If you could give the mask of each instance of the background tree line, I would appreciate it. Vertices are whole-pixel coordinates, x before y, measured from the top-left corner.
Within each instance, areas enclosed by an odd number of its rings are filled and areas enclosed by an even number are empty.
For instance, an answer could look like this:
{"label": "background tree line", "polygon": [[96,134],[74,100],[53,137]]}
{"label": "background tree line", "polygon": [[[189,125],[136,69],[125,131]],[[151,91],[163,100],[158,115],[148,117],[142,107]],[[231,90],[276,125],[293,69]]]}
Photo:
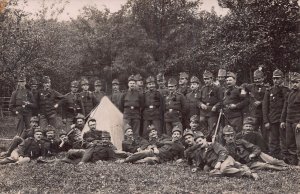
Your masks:
{"label": "background tree line", "polygon": [[[140,73],[145,77],[151,74],[155,75],[159,72],[164,72],[166,76],[177,76],[181,70],[200,77],[206,68],[216,74],[219,68],[223,68],[237,72],[239,82],[251,82],[253,72],[258,66],[262,66],[269,82],[274,68],[279,68],[285,72],[300,70],[299,63],[299,6],[296,0],[248,0],[244,1],[232,0],[219,0],[219,5],[230,9],[226,16],[218,16],[213,9],[209,12],[201,10],[201,0],[129,0],[120,11],[112,13],[108,9],[101,11],[94,7],[85,7],[78,18],[67,21],[58,21],[59,14],[63,13],[65,4],[59,9],[53,10],[49,7],[44,7],[34,18],[24,11],[16,8],[19,0],[11,0],[5,8],[0,13],[0,83],[2,96],[7,95],[14,89],[17,76],[21,72],[26,72],[28,78],[35,77],[39,79],[44,75],[49,75],[53,81],[53,87],[62,92],[68,92],[70,82],[83,76],[89,77],[93,81],[97,77],[106,82],[108,90],[112,79],[119,78],[125,85],[128,75]],[[50,19],[46,17],[47,13],[51,15]]]}

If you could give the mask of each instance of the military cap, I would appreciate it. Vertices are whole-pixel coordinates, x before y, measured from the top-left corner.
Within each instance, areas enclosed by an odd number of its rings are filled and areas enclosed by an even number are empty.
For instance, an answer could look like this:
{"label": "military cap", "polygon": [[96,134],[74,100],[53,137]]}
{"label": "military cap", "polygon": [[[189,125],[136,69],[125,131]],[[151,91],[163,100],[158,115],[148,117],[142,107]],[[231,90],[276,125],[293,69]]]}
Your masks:
{"label": "military cap", "polygon": [[83,114],[78,113],[75,118],[76,120],[79,119],[83,119],[84,121],[85,117]]}
{"label": "military cap", "polygon": [[102,138],[109,138],[110,140],[111,136],[110,133],[107,131],[102,131]]}
{"label": "military cap", "polygon": [[190,80],[190,83],[198,83],[199,84],[200,83],[199,79],[195,76],[192,76]]}
{"label": "military cap", "polygon": [[158,75],[156,77],[157,81],[161,81],[165,80],[164,75],[162,73],[158,73]]}
{"label": "military cap", "polygon": [[30,122],[39,122],[39,118],[36,116],[32,116],[30,120]]}
{"label": "military cap", "polygon": [[190,122],[194,122],[199,123],[199,116],[197,115],[193,115],[192,117],[191,115]]}
{"label": "military cap", "polygon": [[102,82],[100,80],[96,80],[94,83],[94,86],[102,86]]}
{"label": "military cap", "polygon": [[232,126],[228,125],[226,125],[223,129],[223,131],[222,129],[223,134],[233,134],[235,132]]}
{"label": "military cap", "polygon": [[177,80],[173,78],[170,78],[168,81],[168,85],[175,86],[177,85]]}
{"label": "military cap", "polygon": [[75,80],[71,82],[71,87],[79,87],[79,82]]}
{"label": "military cap", "polygon": [[188,79],[189,75],[185,72],[180,72],[179,77],[181,79]]}
{"label": "military cap", "polygon": [[155,83],[155,78],[153,76],[149,76],[146,80],[146,83]]}
{"label": "military cap", "polygon": [[39,132],[43,133],[43,132],[40,126],[38,126],[34,129],[34,133]]}
{"label": "military cap", "polygon": [[283,72],[281,70],[277,69],[273,71],[273,77],[283,77]]}
{"label": "military cap", "polygon": [[231,77],[235,79],[237,78],[235,77],[237,77],[235,73],[231,72],[227,72],[226,77]]}
{"label": "military cap", "polygon": [[198,138],[205,138],[204,134],[200,131],[198,131],[194,133],[194,138],[195,142]]}
{"label": "military cap", "polygon": [[151,126],[150,124],[147,128],[147,131],[150,132],[153,130],[154,130],[158,131],[157,130],[155,126],[151,124]]}
{"label": "military cap", "polygon": [[45,131],[46,133],[50,131],[54,131],[55,133],[55,129],[52,125],[48,125],[45,129]]}
{"label": "military cap", "polygon": [[38,81],[34,78],[33,77],[30,81],[30,85],[38,85]]}
{"label": "military cap", "polygon": [[183,129],[179,128],[177,125],[173,127],[172,132],[173,133],[176,131],[180,132],[182,135],[182,130]]}
{"label": "military cap", "polygon": [[190,136],[194,137],[194,132],[191,130],[190,129],[186,129],[183,134],[183,137],[190,135]]}
{"label": "military cap", "polygon": [[136,76],[132,75],[128,77],[128,81],[136,81],[135,78],[135,77]]}
{"label": "military cap", "polygon": [[142,81],[143,78],[142,77],[140,74],[136,74],[135,77],[135,81]]}
{"label": "military cap", "polygon": [[126,124],[124,127],[124,131],[125,133],[128,129],[132,129],[132,127],[128,124]]}
{"label": "military cap", "polygon": [[258,68],[255,72],[254,70],[254,78],[259,79],[259,78],[263,78],[264,76],[263,72],[259,69]]}
{"label": "military cap", "polygon": [[205,70],[203,74],[203,78],[212,78],[213,76],[213,74],[209,71]]}
{"label": "military cap", "polygon": [[114,79],[112,82],[112,85],[119,85],[119,80],[118,79]]}
{"label": "military cap", "polygon": [[293,72],[291,75],[291,81],[300,81],[300,74],[296,72]]}
{"label": "military cap", "polygon": [[51,83],[51,80],[49,76],[43,76],[43,83]]}
{"label": "military cap", "polygon": [[254,125],[255,121],[256,120],[252,117],[246,117],[245,119],[244,117],[243,124],[243,125],[248,124]]}
{"label": "military cap", "polygon": [[59,138],[60,137],[64,135],[67,135],[67,132],[63,130],[61,130],[59,134]]}
{"label": "military cap", "polygon": [[89,85],[89,83],[88,79],[84,78],[81,80],[81,85]]}
{"label": "military cap", "polygon": [[219,69],[218,72],[218,76],[221,77],[225,77],[226,75],[226,70],[224,69]]}

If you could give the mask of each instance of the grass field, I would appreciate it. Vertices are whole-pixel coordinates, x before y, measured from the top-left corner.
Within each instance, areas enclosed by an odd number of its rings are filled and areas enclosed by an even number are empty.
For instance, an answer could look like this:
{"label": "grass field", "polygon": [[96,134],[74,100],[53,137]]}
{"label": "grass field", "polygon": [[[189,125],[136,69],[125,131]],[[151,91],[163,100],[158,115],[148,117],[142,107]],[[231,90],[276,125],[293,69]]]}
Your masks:
{"label": "grass field", "polygon": [[[260,179],[257,181],[245,178],[210,177],[204,172],[191,173],[189,167],[185,165],[166,164],[156,165],[138,165],[109,163],[107,162],[95,164],[85,164],[81,166],[58,162],[49,164],[41,164],[31,163],[24,165],[14,165],[0,166],[0,193],[98,193],[198,193],[300,193],[300,170],[294,167],[289,168],[288,170],[283,172],[265,171],[259,171]],[[10,130],[8,131],[2,131],[1,134],[12,135],[13,127],[10,122],[6,123],[2,122],[1,130]]]}

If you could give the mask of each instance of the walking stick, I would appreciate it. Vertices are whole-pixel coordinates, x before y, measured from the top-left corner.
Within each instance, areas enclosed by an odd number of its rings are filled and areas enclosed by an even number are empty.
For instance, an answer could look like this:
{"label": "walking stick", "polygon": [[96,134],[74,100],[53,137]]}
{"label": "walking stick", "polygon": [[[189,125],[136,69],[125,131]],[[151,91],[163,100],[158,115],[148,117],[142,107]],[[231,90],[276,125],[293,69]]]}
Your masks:
{"label": "walking stick", "polygon": [[220,123],[221,117],[223,114],[223,109],[220,109],[220,113],[219,114],[217,123],[216,128],[214,134],[212,138],[212,141],[214,144],[218,130]]}

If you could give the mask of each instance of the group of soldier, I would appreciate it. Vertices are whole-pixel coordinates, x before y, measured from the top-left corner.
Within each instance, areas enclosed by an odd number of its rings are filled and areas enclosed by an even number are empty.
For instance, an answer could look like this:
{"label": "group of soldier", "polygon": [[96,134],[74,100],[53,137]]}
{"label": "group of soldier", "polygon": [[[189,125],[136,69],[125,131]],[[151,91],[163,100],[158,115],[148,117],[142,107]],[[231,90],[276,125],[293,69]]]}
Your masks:
{"label": "group of soldier", "polygon": [[[181,71],[178,83],[175,78],[169,78],[167,82],[162,74],[146,77],[146,87],[141,74],[131,75],[128,79],[128,90],[121,92],[117,78],[112,81],[112,94],[108,96],[113,104],[123,113],[123,122],[124,138],[121,150],[117,150],[110,140],[110,134],[105,131],[97,130],[95,125],[98,121],[88,115],[101,101],[106,94],[102,91],[102,83],[99,79],[94,82],[94,92],[89,90],[89,81],[85,79],[71,82],[71,92],[63,95],[51,88],[51,80],[46,75],[43,79],[43,87],[38,89],[36,80],[31,82],[31,91],[25,87],[26,81],[24,76],[20,76],[18,80],[18,88],[13,92],[10,103],[10,109],[19,117],[18,134],[13,140],[7,152],[2,153],[3,158],[0,163],[21,163],[36,159],[41,162],[50,161],[44,160],[44,156],[53,156],[59,152],[67,152],[66,157],[60,161],[81,163],[108,160],[113,160],[122,163],[148,163],[152,164],[172,161],[181,162],[185,161],[192,166],[192,172],[203,169],[213,176],[245,176],[257,179],[258,175],[251,170],[262,169],[284,170],[289,165],[300,165],[300,74],[296,72],[291,75],[291,88],[283,85],[283,72],[277,69],[273,73],[273,81],[272,86],[264,84],[264,73],[259,69],[254,72],[254,83],[237,85],[237,77],[235,73],[220,69],[216,80],[211,72],[204,70],[203,77],[204,86],[196,76],[189,77],[187,73]],[[90,130],[83,134],[81,133],[86,121]],[[62,122],[58,117],[57,110],[62,107]],[[79,93],[79,85],[83,91]]]}

